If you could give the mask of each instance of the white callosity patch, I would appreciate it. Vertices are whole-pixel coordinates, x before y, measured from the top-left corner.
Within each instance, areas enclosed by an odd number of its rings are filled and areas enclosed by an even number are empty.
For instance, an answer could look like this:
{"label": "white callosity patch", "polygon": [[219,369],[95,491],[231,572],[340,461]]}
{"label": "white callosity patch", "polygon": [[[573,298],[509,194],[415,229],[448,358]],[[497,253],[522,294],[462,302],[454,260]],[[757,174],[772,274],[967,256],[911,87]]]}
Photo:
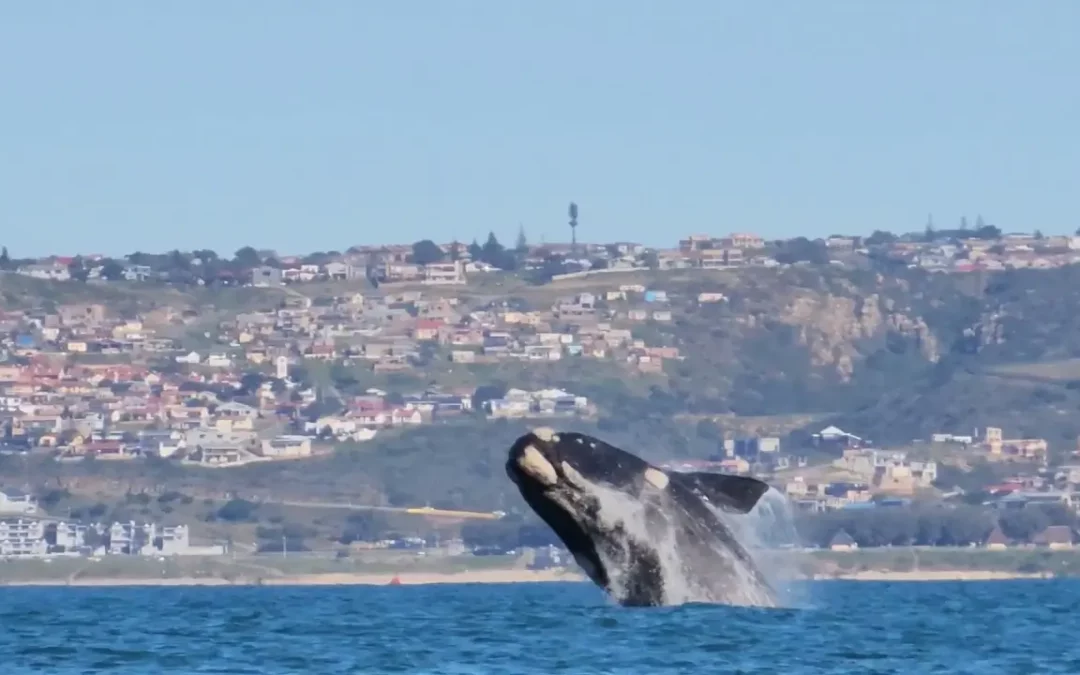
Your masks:
{"label": "white callosity patch", "polygon": [[659,470],[654,468],[649,468],[644,472],[644,477],[647,482],[660,490],[662,490],[666,488],[669,482],[669,478],[666,474]]}
{"label": "white callosity patch", "polygon": [[539,427],[532,430],[532,434],[541,441],[550,442],[557,442],[558,437],[554,430],[548,427]]}
{"label": "white callosity patch", "polygon": [[518,463],[522,470],[527,473],[546,486],[554,486],[558,481],[558,475],[555,468],[543,455],[537,448],[529,445],[524,450],[518,461]]}

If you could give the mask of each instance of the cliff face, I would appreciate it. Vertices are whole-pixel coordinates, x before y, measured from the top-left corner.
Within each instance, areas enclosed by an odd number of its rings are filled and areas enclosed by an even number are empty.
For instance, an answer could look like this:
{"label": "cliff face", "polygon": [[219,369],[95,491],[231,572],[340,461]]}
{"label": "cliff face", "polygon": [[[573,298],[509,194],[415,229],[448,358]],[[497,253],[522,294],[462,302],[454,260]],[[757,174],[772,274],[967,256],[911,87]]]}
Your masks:
{"label": "cliff face", "polygon": [[723,307],[687,305],[681,321],[672,329],[674,341],[687,360],[671,370],[673,386],[682,392],[692,412],[755,415],[830,412],[867,404],[916,374],[936,366],[977,322],[973,301],[949,286],[949,279],[925,277],[902,278],[863,271],[828,268],[793,268],[785,270],[742,271],[705,290],[722,291],[730,300]]}
{"label": "cliff face", "polygon": [[[893,275],[836,268],[791,268],[783,270],[745,270],[700,282],[682,294],[687,300],[702,291],[721,291],[730,301],[707,306],[686,302],[668,337],[686,359],[667,368],[670,389],[690,415],[735,418],[810,415],[815,419],[804,430],[813,431],[831,423],[876,442],[905,442],[937,432],[969,432],[974,427],[999,426],[1073,447],[1080,432],[1080,419],[1070,412],[1080,407],[1080,269],[1010,272],[993,275],[977,287],[964,275],[928,275],[902,269]],[[1054,376],[1002,375],[998,369],[1010,364],[1024,373],[1024,364],[1075,358],[1076,365],[1040,371]],[[1062,379],[1067,372],[1077,372],[1077,382]]]}
{"label": "cliff face", "polygon": [[[774,401],[790,410],[831,408],[830,421],[858,434],[880,441],[909,439],[940,431],[964,431],[983,426],[1004,426],[1016,433],[1045,438],[1071,450],[1080,431],[1080,422],[1073,413],[1080,404],[1080,265],[1054,270],[1021,270],[991,274],[979,288],[970,288],[972,279],[961,275],[926,275],[910,272],[891,277],[856,272],[819,269],[816,274],[777,275],[769,292],[756,291],[756,331],[743,331],[731,368],[740,369],[756,359],[758,370],[772,374],[786,386],[764,389],[763,378],[745,381],[767,393],[758,408],[763,415]],[[775,332],[765,329],[772,322],[788,328],[793,338],[785,351]],[[801,348],[806,368],[800,371],[790,353]],[[728,400],[738,401],[743,394],[735,389]],[[764,348],[771,340],[778,343],[774,350]],[[784,398],[786,391],[802,393]]]}
{"label": "cliff face", "polygon": [[779,310],[777,320],[797,328],[799,343],[809,350],[810,362],[813,367],[834,369],[837,376],[844,382],[850,381],[859,360],[864,359],[868,350],[891,334],[913,340],[924,359],[931,364],[940,359],[939,341],[923,317],[898,310],[895,301],[890,298],[884,298],[875,292],[864,297],[806,293],[790,298]]}

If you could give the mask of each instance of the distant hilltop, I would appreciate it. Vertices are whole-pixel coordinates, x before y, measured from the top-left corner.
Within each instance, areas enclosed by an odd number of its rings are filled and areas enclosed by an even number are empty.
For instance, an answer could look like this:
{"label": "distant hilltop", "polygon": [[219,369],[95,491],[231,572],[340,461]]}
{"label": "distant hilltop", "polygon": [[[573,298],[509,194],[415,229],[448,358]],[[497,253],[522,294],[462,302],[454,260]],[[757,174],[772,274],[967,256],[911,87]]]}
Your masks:
{"label": "distant hilltop", "polygon": [[517,273],[537,284],[568,276],[605,272],[699,268],[711,269],[798,264],[868,264],[886,268],[897,265],[953,273],[1059,267],[1080,261],[1080,237],[1072,235],[1045,236],[1041,232],[1005,234],[978,218],[975,228],[935,229],[931,221],[922,232],[899,235],[877,230],[867,237],[838,235],[812,240],[803,237],[770,241],[752,233],[735,233],[725,236],[692,233],[670,248],[656,248],[633,242],[529,244],[522,230],[512,248],[502,244],[492,232],[483,244],[454,242],[439,244],[427,239],[410,244],[353,246],[344,251],[315,252],[303,255],[280,255],[274,251],[243,247],[228,258],[208,249],[151,254],[138,251],[116,259],[98,254],[21,259],[12,258],[5,248],[0,255],[0,269],[40,279],[61,281],[150,282],[200,286],[217,285],[276,286],[317,281],[366,281],[375,286],[385,283],[465,284],[471,276],[503,271]]}

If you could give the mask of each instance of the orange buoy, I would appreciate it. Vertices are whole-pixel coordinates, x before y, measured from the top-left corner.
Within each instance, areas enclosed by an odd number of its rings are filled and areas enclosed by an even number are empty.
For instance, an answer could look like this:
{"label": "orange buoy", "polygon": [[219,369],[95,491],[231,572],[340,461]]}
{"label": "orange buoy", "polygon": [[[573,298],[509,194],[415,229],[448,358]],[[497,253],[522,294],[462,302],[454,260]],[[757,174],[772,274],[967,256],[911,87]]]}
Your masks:
{"label": "orange buoy", "polygon": [[398,575],[395,574],[389,583],[389,585],[401,585],[401,581]]}

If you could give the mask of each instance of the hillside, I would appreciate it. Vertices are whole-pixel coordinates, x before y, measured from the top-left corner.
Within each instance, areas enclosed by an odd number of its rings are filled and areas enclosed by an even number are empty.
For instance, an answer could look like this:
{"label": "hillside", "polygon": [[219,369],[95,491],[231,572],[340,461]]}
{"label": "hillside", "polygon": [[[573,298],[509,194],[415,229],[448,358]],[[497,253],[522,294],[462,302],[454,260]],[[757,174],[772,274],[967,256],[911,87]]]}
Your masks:
{"label": "hillside", "polygon": [[[809,434],[830,423],[877,443],[905,445],[936,432],[969,433],[974,427],[1001,426],[1009,435],[1046,438],[1058,458],[1075,448],[1080,425],[1080,297],[1080,271],[1076,267],[968,275],[796,265],[779,269],[689,270],[598,275],[537,286],[510,275],[492,275],[451,292],[466,310],[508,300],[525,309],[544,310],[559,300],[585,291],[598,294],[597,306],[616,324],[640,303],[605,294],[628,283],[666,291],[670,320],[630,323],[633,336],[651,347],[677,347],[680,358],[665,359],[662,373],[644,374],[622,361],[571,357],[548,363],[509,361],[480,365],[450,364],[442,347],[429,352],[425,365],[403,373],[380,374],[358,365],[307,363],[311,375],[347,394],[376,386],[399,392],[430,386],[560,387],[589,398],[597,408],[593,419],[568,421],[566,426],[600,435],[655,460],[714,456],[722,438],[746,434],[779,435],[790,452],[814,452],[802,446]],[[342,445],[329,455],[226,469],[185,468],[163,461],[57,463],[46,457],[2,458],[3,485],[54,494],[52,509],[197,518],[209,532],[224,525],[214,514],[229,500],[329,501],[518,512],[523,505],[502,469],[507,445],[535,421],[490,421],[467,415],[458,421],[384,433],[368,443]],[[197,308],[206,326],[244,311],[276,308],[286,296],[303,294],[315,298],[358,292],[374,296],[401,292],[401,287],[372,288],[363,282],[301,285],[280,289],[235,288],[178,290],[165,286],[45,282],[7,274],[0,276],[0,293],[7,307],[37,307],[83,301],[104,302],[119,312],[143,312],[156,307]],[[317,522],[323,537],[333,538],[348,524],[345,513],[313,515],[311,509],[267,505],[245,527]],[[722,294],[722,302],[699,301],[701,293]],[[174,493],[184,498],[158,502],[159,495]],[[131,499],[142,492],[153,496],[149,503]]]}

